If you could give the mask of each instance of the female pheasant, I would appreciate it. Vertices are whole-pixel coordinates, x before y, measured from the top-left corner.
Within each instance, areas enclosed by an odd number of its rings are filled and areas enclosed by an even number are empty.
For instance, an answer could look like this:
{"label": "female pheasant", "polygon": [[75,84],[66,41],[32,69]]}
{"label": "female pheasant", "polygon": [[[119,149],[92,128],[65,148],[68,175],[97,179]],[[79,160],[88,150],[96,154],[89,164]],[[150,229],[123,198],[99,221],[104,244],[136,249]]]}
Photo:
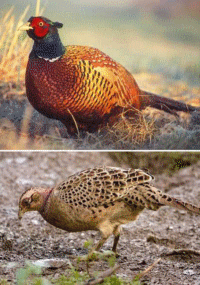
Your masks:
{"label": "female pheasant", "polygon": [[125,224],[131,221],[134,221],[143,209],[157,210],[162,206],[166,205],[198,214],[200,214],[200,208],[188,203],[183,202],[164,193],[149,184],[153,180],[153,176],[139,169],[126,169],[110,167],[97,167],[92,169],[87,169],[69,177],[54,188],[33,188],[28,190],[21,195],[19,202],[19,218],[21,219],[24,213],[28,211],[38,211],[46,221],[58,228],[71,232],[75,232],[91,230],[100,231],[102,237],[92,250],[90,254],[95,250],[99,250],[110,235],[114,234],[114,243],[112,249],[115,253],[120,235],[120,225]]}
{"label": "female pheasant", "polygon": [[28,34],[34,41],[34,45],[29,57],[26,74],[26,87],[28,99],[35,109],[47,117],[60,120],[67,128],[69,133],[74,134],[77,130],[77,125],[80,130],[92,132],[97,131],[100,125],[105,125],[109,120],[113,122],[122,111],[132,107],[140,110],[150,106],[167,112],[176,114],[175,111],[194,112],[196,108],[174,100],[166,98],[140,90],[132,75],[121,65],[99,50],[95,48],[83,46],[63,46],[58,33],[58,29],[64,25],[58,22],[54,22],[44,17],[31,17],[28,22],[19,28],[21,30],[26,30]]}

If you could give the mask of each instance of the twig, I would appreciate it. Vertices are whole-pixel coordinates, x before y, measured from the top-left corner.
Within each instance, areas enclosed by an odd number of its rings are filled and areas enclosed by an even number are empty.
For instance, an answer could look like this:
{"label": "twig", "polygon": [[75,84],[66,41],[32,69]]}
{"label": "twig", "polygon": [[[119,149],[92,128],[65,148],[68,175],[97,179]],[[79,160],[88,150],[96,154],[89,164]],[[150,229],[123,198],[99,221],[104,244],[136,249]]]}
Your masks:
{"label": "twig", "polygon": [[77,129],[78,139],[80,136],[78,125],[75,119],[75,118],[69,109],[70,108],[67,109],[73,120],[76,128]]}
{"label": "twig", "polygon": [[154,268],[155,266],[159,261],[160,263],[161,258],[158,259],[146,269],[140,273],[139,273],[136,275],[135,276],[133,279],[134,281],[135,278],[140,279],[146,275],[147,275],[148,272],[152,270],[153,266]]}
{"label": "twig", "polygon": [[119,265],[115,265],[113,268],[109,268],[109,269],[101,273],[97,278],[98,279],[91,279],[87,281],[86,281],[85,285],[94,285],[103,283],[105,278],[111,276],[115,271],[119,269],[120,266]]}
{"label": "twig", "polygon": [[176,249],[178,250],[174,250],[168,253],[165,253],[161,255],[164,256],[168,256],[177,255],[192,254],[198,256],[200,256],[200,252],[198,251],[193,250],[189,249]]}
{"label": "twig", "polygon": [[90,278],[94,278],[90,272],[89,271],[90,266],[89,265],[89,261],[87,259],[86,264],[86,268],[87,272],[90,277]]}

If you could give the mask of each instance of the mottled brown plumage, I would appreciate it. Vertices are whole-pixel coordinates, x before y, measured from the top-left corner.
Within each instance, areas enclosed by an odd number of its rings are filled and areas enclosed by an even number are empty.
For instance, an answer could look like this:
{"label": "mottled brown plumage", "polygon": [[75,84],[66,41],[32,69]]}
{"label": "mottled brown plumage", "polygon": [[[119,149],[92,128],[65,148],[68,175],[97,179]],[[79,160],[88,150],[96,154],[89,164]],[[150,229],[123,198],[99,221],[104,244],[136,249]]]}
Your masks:
{"label": "mottled brown plumage", "polygon": [[110,167],[99,167],[86,170],[71,176],[54,188],[50,189],[40,188],[32,188],[21,195],[19,203],[19,218],[21,218],[26,211],[38,211],[46,221],[58,228],[71,232],[94,230],[101,232],[102,237],[98,244],[92,250],[99,250],[109,236],[113,234],[115,237],[112,249],[115,253],[120,234],[120,225],[125,224],[136,219],[140,212],[145,208],[153,210],[158,210],[161,206],[168,205],[180,209],[186,210],[200,215],[200,208],[188,203],[183,202],[164,193],[149,184],[154,177],[140,169],[125,169]]}
{"label": "mottled brown plumage", "polygon": [[140,110],[149,106],[160,109],[170,113],[176,114],[176,111],[193,112],[196,108],[180,102],[153,94],[140,90],[132,75],[124,67],[96,48],[81,46],[63,46],[59,36],[57,29],[62,27],[61,23],[51,21],[44,17],[31,17],[27,23],[19,29],[26,30],[28,34],[34,41],[34,45],[28,61],[26,76],[26,83],[27,97],[34,108],[44,115],[50,118],[57,119],[63,122],[71,134],[76,133],[77,129],[92,132],[97,131],[100,125],[104,125],[108,122],[114,123],[122,111],[133,108]]}

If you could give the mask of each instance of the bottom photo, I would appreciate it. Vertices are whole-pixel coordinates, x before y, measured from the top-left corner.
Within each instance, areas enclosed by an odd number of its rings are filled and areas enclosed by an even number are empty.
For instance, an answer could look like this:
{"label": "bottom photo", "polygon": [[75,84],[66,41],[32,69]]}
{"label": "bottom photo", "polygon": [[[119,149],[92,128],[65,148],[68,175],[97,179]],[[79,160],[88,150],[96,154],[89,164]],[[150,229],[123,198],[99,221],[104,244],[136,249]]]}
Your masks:
{"label": "bottom photo", "polygon": [[0,285],[15,284],[20,285],[25,284],[43,285],[60,284],[135,284],[200,284],[200,152],[73,152],[0,152]]}

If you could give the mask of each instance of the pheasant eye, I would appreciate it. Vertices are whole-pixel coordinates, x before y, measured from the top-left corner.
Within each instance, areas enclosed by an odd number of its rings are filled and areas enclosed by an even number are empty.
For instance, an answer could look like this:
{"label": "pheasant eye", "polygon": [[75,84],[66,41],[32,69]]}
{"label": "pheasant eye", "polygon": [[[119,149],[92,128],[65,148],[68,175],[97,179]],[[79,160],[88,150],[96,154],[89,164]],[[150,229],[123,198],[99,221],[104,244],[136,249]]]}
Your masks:
{"label": "pheasant eye", "polygon": [[22,204],[24,205],[22,206],[29,206],[29,202],[26,198],[26,200],[23,200]]}
{"label": "pheasant eye", "polygon": [[38,193],[33,193],[31,197],[31,203],[32,201],[37,202],[39,200],[39,196]]}
{"label": "pheasant eye", "polygon": [[41,27],[45,24],[43,22],[39,22],[39,26]]}

